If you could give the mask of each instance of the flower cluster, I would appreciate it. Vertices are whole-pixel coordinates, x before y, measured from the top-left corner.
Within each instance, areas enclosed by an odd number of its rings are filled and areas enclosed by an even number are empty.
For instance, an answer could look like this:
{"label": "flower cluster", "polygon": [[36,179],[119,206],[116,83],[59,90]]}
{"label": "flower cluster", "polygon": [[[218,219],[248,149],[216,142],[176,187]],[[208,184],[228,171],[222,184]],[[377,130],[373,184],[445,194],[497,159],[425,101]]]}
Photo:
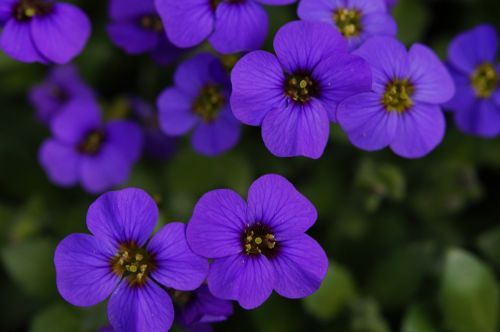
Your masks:
{"label": "flower cluster", "polygon": [[[247,204],[238,194],[230,190],[215,190],[204,195],[200,200],[188,225],[177,222],[167,223],[150,239],[159,214],[155,201],[142,190],[130,188],[103,194],[90,207],[87,214],[87,227],[92,234],[73,234],[66,237],[57,247],[54,258],[57,275],[57,287],[62,297],[75,306],[92,306],[110,297],[108,304],[108,318],[114,331],[167,331],[175,319],[179,325],[192,329],[207,328],[207,324],[225,320],[234,312],[230,300],[237,300],[243,308],[254,308],[263,303],[273,290],[288,298],[304,298],[318,289],[326,274],[328,263],[326,255],[318,243],[304,232],[313,225],[317,217],[315,207],[285,179],[277,175],[266,175],[254,182],[249,191]],[[203,284],[206,278],[209,286]],[[213,259],[209,265],[208,257]]]}
{"label": "flower cluster", "polygon": [[[108,299],[109,331],[167,331],[174,323],[191,330],[210,330],[210,324],[226,320],[233,312],[232,300],[247,310],[261,306],[273,292],[290,299],[304,298],[318,290],[328,270],[328,258],[319,243],[306,233],[318,218],[315,206],[280,175],[263,175],[250,186],[246,200],[230,189],[211,190],[200,198],[188,223],[172,222],[162,227],[151,237],[160,213],[154,200],[139,188],[101,193],[124,185],[143,152],[157,160],[172,158],[180,137],[190,134],[193,151],[212,158],[235,148],[242,136],[242,124],[259,127],[264,145],[275,157],[304,157],[319,160],[327,150],[332,123],[338,125],[353,146],[370,152],[389,148],[401,158],[422,158],[436,149],[445,137],[446,123],[443,107],[453,112],[457,127],[468,134],[484,137],[500,136],[500,67],[497,62],[498,35],[492,26],[482,25],[458,35],[450,44],[446,64],[428,46],[418,43],[406,47],[396,38],[397,24],[391,13],[396,0],[109,0],[106,31],[111,43],[130,55],[148,54],[158,65],[173,65],[171,81],[153,92],[148,100],[136,93],[120,92],[118,106],[101,97],[82,79],[76,66],[68,63],[81,53],[91,34],[90,20],[77,6],[54,0],[0,0],[0,50],[17,61],[52,65],[46,80],[32,88],[28,96],[40,121],[49,128],[51,136],[39,148],[39,162],[51,181],[62,188],[80,185],[90,194],[102,194],[88,209],[87,226],[91,234],[71,234],[58,245],[54,258],[58,289],[63,298],[76,306],[91,306]],[[288,22],[269,37],[267,6],[295,5],[300,20]],[[275,52],[261,50],[267,37]],[[211,48],[196,49],[206,40]],[[157,108],[150,106],[155,98]]]}

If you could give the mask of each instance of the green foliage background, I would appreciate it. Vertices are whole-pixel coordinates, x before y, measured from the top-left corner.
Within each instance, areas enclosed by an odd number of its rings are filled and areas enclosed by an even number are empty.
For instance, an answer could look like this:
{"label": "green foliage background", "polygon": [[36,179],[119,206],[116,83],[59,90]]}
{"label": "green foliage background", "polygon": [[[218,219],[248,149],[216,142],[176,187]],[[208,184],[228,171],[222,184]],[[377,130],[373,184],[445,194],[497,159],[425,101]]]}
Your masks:
{"label": "green foliage background", "polygon": [[[166,162],[143,160],[134,169],[132,177],[126,185],[140,187],[161,198],[162,223],[175,220],[188,221],[193,207],[200,195],[215,188],[233,188],[244,195],[251,182],[262,174],[274,172],[287,176],[317,206],[320,218],[310,233],[319,240],[330,256],[331,268],[322,288],[314,295],[304,301],[284,299],[274,295],[262,308],[249,312],[239,309],[229,321],[216,326],[216,331],[242,331],[435,332],[499,332],[500,219],[500,139],[484,140],[461,135],[450,120],[445,142],[426,158],[419,160],[403,160],[386,151],[371,153],[360,151],[350,145],[338,127],[333,127],[331,140],[323,158],[318,161],[274,158],[263,146],[259,129],[246,127],[240,144],[233,151],[214,159],[198,156],[191,149],[188,139],[183,139],[176,157]],[[50,184],[37,162],[37,148],[49,132],[35,120],[26,96],[28,88],[44,79],[47,67],[17,63],[0,55],[0,295],[0,331],[77,332],[93,331],[106,324],[105,305],[87,309],[75,308],[63,301],[56,291],[52,255],[57,242],[71,232],[85,232],[85,214],[88,206],[95,198],[78,189],[60,189]],[[119,111],[121,96],[132,93],[154,102],[157,95],[171,80],[172,68],[160,68],[146,57],[129,57],[112,45],[105,34],[107,1],[77,1],[92,18],[93,35],[85,51],[76,61],[84,77],[99,93],[107,115],[111,117]],[[407,44],[419,41],[431,45],[444,59],[448,43],[455,34],[482,22],[489,22],[500,28],[500,2],[496,0],[401,0],[394,12],[400,28],[399,37]],[[273,33],[284,23],[295,18],[295,6],[268,8],[273,28],[266,47],[270,49]]]}

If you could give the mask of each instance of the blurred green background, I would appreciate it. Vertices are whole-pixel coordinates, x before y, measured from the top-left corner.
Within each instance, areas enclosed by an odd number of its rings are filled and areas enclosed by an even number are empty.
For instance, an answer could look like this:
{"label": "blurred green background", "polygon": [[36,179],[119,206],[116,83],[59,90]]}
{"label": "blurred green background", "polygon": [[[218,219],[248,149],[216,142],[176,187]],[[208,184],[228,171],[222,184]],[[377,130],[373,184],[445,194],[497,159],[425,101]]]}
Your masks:
{"label": "blurred green background", "polygon": [[[263,146],[258,128],[245,127],[241,142],[233,151],[213,159],[198,156],[192,151],[188,139],[182,139],[177,154],[170,160],[160,162],[144,159],[136,165],[129,182],[124,185],[140,187],[161,198],[162,223],[175,220],[188,221],[193,207],[200,195],[215,188],[232,188],[244,194],[252,181],[262,174],[275,172],[286,176],[315,204],[319,212],[319,220],[310,232],[322,245],[330,256],[331,269],[321,289],[314,295],[304,301],[283,299],[275,295],[259,309],[248,312],[240,309],[226,322],[215,326],[215,331],[240,331],[435,332],[499,332],[500,218],[500,139],[484,140],[461,135],[450,120],[445,142],[429,156],[420,160],[404,160],[387,151],[369,153],[358,150],[350,145],[338,127],[334,126],[330,143],[322,159],[318,161],[274,158]],[[88,205],[96,198],[78,189],[60,189],[51,184],[37,162],[37,148],[50,133],[36,119],[26,97],[28,89],[45,78],[47,67],[17,63],[0,54],[0,295],[0,331],[67,332],[93,331],[106,324],[105,305],[84,309],[72,307],[61,299],[56,290],[52,256],[56,244],[71,232],[85,232],[85,216]],[[105,34],[107,1],[75,1],[89,14],[93,23],[93,35],[85,51],[76,61],[85,80],[95,88],[108,115],[114,114],[122,96],[129,94],[138,95],[153,103],[162,89],[170,83],[173,67],[159,68],[147,56],[129,57],[112,45]],[[500,0],[401,0],[394,12],[400,31],[399,37],[408,44],[418,41],[431,45],[444,59],[448,42],[459,32],[487,21],[500,29]],[[270,49],[273,33],[284,23],[295,18],[295,6],[268,8],[273,28],[266,46]]]}

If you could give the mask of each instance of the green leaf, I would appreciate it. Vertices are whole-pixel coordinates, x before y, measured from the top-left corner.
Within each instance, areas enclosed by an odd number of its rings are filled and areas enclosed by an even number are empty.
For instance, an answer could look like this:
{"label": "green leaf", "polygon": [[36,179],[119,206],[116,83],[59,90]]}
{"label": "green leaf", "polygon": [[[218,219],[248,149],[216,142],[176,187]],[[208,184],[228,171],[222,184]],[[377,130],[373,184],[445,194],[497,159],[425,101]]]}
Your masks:
{"label": "green leaf", "polygon": [[319,290],[304,300],[304,305],[307,312],[319,320],[326,321],[333,319],[343,310],[347,308],[348,304],[352,301],[356,294],[354,282],[349,271],[343,267],[337,264],[331,264],[328,273]]}
{"label": "green leaf", "polygon": [[351,325],[351,332],[390,332],[390,328],[382,316],[380,312],[378,304],[374,301],[370,299],[364,299],[354,302],[353,309]]}
{"label": "green leaf", "polygon": [[55,304],[42,311],[34,317],[31,327],[30,332],[79,332],[83,331],[81,326],[79,317],[75,310],[68,305],[60,304]]}
{"label": "green leaf", "polygon": [[402,305],[412,298],[417,291],[421,281],[427,270],[431,261],[432,247],[426,243],[416,243],[407,246],[393,252],[379,263],[371,275],[369,283],[369,288],[371,293],[384,307],[393,308]]}
{"label": "green leaf", "polygon": [[1,254],[3,263],[9,275],[17,284],[22,290],[29,294],[45,297],[50,296],[55,294],[55,287],[54,283],[55,275],[53,264],[53,255],[55,246],[51,241],[44,239],[40,239],[29,242],[12,245],[4,249]]}
{"label": "green leaf", "polygon": [[398,25],[398,38],[404,43],[408,45],[421,40],[423,34],[428,25],[430,16],[427,8],[422,0],[403,0],[398,2],[398,5],[394,8],[393,15]]}
{"label": "green leaf", "polygon": [[499,303],[499,289],[495,277],[489,267],[472,255],[460,249],[452,249],[447,253],[442,284],[442,308],[446,324],[451,331],[456,332],[493,332],[497,331],[498,325]]}
{"label": "green leaf", "polygon": [[489,230],[481,235],[477,240],[478,246],[482,253],[486,256],[495,264],[498,269],[500,269],[500,226],[493,229]]}
{"label": "green leaf", "polygon": [[418,305],[412,305],[408,310],[403,320],[402,332],[438,332],[437,328],[434,325],[428,314],[424,309],[424,308]]}

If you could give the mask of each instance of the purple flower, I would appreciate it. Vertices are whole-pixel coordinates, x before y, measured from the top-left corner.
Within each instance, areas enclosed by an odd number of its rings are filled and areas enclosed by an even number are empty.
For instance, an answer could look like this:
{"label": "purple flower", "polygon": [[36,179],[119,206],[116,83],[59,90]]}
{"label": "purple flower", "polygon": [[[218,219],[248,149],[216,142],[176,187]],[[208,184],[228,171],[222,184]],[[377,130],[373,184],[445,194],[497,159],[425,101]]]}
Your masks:
{"label": "purple flower", "polygon": [[330,126],[329,120],[335,121],[335,113],[338,103],[349,96],[369,90],[371,85],[371,75],[369,66],[362,58],[348,54],[346,40],[331,26],[323,23],[296,21],[287,24],[278,31],[274,40],[274,48],[277,56],[264,51],[254,51],[243,57],[236,65],[232,72],[233,92],[231,98],[231,104],[235,117],[245,124],[262,127],[262,137],[267,148],[275,155],[280,157],[303,156],[317,159],[322,155],[328,141]]}
{"label": "purple flower", "polygon": [[133,118],[137,119],[142,126],[144,138],[143,151],[150,157],[154,159],[168,159],[172,157],[176,151],[177,143],[177,139],[171,136],[165,135],[158,126],[157,115],[152,106],[140,98],[132,97],[128,101],[130,107],[133,114]]}
{"label": "purple flower", "polygon": [[385,0],[386,6],[387,4],[388,9],[392,9],[398,2],[400,0]]}
{"label": "purple flower", "polygon": [[122,332],[163,332],[168,330],[173,322],[174,312],[171,298],[161,286],[187,291],[195,289],[200,286],[207,274],[208,266],[207,260],[195,255],[188,247],[185,235],[185,224],[177,222],[166,224],[149,240],[158,219],[158,209],[153,199],[142,190],[130,188],[119,191],[109,192],[99,197],[90,207],[87,214],[87,227],[93,235],[81,234],[71,234],[60,242],[56,250],[54,260],[59,293],[68,302],[77,306],[91,306],[101,302],[111,295],[108,305],[108,318],[114,330]]}
{"label": "purple flower", "polygon": [[409,52],[396,39],[387,37],[376,37],[369,40],[355,52],[367,60],[372,67],[373,77],[373,91],[360,94],[346,99],[338,108],[337,117],[340,124],[354,145],[364,150],[373,151],[382,149],[389,146],[397,155],[408,158],[417,158],[426,155],[442,141],[445,131],[445,118],[440,106],[451,98],[455,90],[453,82],[446,68],[432,50],[420,44],[413,45]]}
{"label": "purple flower", "polygon": [[29,94],[30,101],[35,108],[38,117],[43,123],[48,124],[59,112],[66,104],[72,100],[82,98],[94,98],[94,93],[90,87],[85,83],[81,79],[77,68],[72,65],[57,66],[52,68],[47,78],[44,82],[33,87]]}
{"label": "purple flower", "polygon": [[239,140],[241,129],[239,122],[234,118],[228,101],[231,87],[227,76],[219,60],[209,53],[202,53],[180,64],[175,73],[174,78],[175,87],[166,88],[158,99],[159,117],[160,126],[167,135],[174,136],[184,135],[193,128],[192,144],[195,150],[202,154],[210,156],[216,155],[231,149]]}
{"label": "purple flower", "polygon": [[172,44],[167,38],[165,33],[163,24],[155,8],[154,0],[110,0],[109,12],[112,22],[108,25],[107,30],[110,37],[115,44],[130,54],[139,54],[149,52],[154,60],[162,64],[168,64],[176,60],[183,51]]}
{"label": "purple flower", "polygon": [[142,144],[142,136],[139,127],[130,121],[111,121],[106,124],[102,123],[99,107],[93,99],[78,99],[68,103],[60,113],[51,123],[52,138],[46,140],[42,145],[39,151],[39,161],[50,179],[59,186],[67,187],[80,183],[88,192],[95,193],[101,192],[113,186],[123,183],[127,178],[133,164],[140,155]]}
{"label": "purple flower", "polygon": [[339,31],[348,41],[350,50],[356,49],[366,40],[374,36],[384,35],[389,36],[395,36],[397,31],[397,25],[387,10],[387,6],[384,0],[302,0],[298,7],[298,16],[302,19],[308,21],[315,21],[328,23],[336,27]]}
{"label": "purple flower", "polygon": [[233,314],[233,307],[231,302],[226,300],[220,299],[212,295],[206,285],[204,285],[192,292],[173,291],[173,296],[174,306],[176,310],[176,321],[179,325],[192,332],[212,331],[210,324],[224,321]]}
{"label": "purple flower", "polygon": [[486,25],[481,25],[458,36],[453,40],[449,48],[449,53],[448,61],[451,73],[456,85],[457,90],[455,96],[446,106],[455,112],[455,121],[460,130],[468,134],[484,137],[494,137],[500,135],[500,65],[495,63],[498,47],[498,35],[492,26]]}
{"label": "purple flower", "polygon": [[268,18],[266,12],[261,4],[274,5],[280,5],[291,4],[297,0],[173,0],[156,0],[156,5],[165,26],[168,37],[174,44],[180,47],[191,47],[199,44],[206,39],[218,52],[226,54],[259,49],[266,37],[268,29]]}
{"label": "purple flower", "polygon": [[79,8],[74,5],[45,0],[1,0],[0,5],[0,23],[3,27],[0,39],[0,48],[9,56],[19,61],[26,62],[56,63],[60,64],[67,63],[80,53],[88,40],[91,28],[89,19]]}
{"label": "purple flower", "polygon": [[197,204],[187,228],[187,239],[192,250],[199,255],[212,259],[208,277],[208,286],[212,294],[219,298],[238,301],[243,308],[250,309],[260,306],[271,294],[273,290],[282,296],[289,298],[304,298],[318,289],[327,272],[328,260],[324,251],[316,241],[305,233],[316,222],[317,214],[315,207],[284,178],[278,175],[265,175],[254,182],[249,190],[247,203],[233,190],[216,190],[206,193]]}

